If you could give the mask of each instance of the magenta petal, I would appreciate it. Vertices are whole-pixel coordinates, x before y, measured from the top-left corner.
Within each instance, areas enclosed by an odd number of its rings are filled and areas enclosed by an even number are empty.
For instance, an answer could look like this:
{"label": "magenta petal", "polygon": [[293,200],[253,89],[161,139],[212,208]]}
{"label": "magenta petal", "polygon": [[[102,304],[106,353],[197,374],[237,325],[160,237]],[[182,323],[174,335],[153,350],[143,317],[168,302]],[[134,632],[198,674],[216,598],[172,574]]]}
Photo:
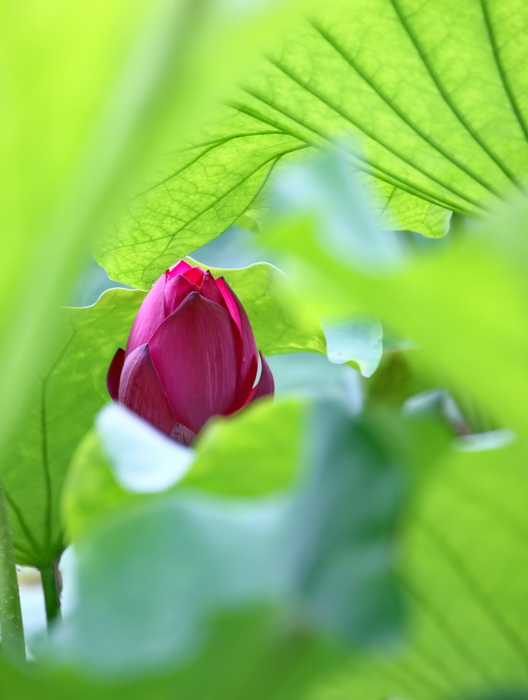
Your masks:
{"label": "magenta petal", "polygon": [[173,428],[169,436],[178,442],[187,445],[191,445],[196,437],[196,435],[182,424],[177,423]]}
{"label": "magenta petal", "polygon": [[120,379],[125,358],[125,351],[120,347],[115,354],[108,371],[107,376],[107,388],[110,395],[113,400],[117,402],[119,389]]}
{"label": "magenta petal", "polygon": [[166,272],[167,279],[170,279],[186,272],[193,268],[186,261],[180,260],[179,262]]}
{"label": "magenta petal", "polygon": [[204,276],[204,272],[201,268],[193,267],[183,273],[186,278],[193,284],[198,285],[200,284]]}
{"label": "magenta petal", "polygon": [[126,359],[121,377],[118,400],[131,410],[163,432],[169,435],[177,422],[150,356],[149,347],[145,344],[135,349]]}
{"label": "magenta petal", "polygon": [[243,306],[236,295],[223,278],[216,279],[217,286],[225,300],[229,311],[232,317],[239,329],[242,341],[242,352],[240,372],[241,378],[241,384],[245,386],[249,384],[248,392],[253,385],[256,376],[258,364],[258,352],[252,328],[246,312]]}
{"label": "magenta petal", "polygon": [[270,368],[265,358],[260,354],[262,365],[262,371],[261,376],[256,388],[256,392],[253,399],[256,399],[268,395],[273,395],[274,391],[274,379]]}
{"label": "magenta petal", "polygon": [[240,349],[237,329],[227,312],[218,305],[193,292],[160,326],[149,343],[152,359],[178,421],[197,434],[208,419],[214,415],[225,413],[233,403],[239,376],[239,361]]}
{"label": "magenta petal", "polygon": [[126,349],[126,358],[134,350],[141,345],[147,343],[156,329],[165,318],[164,303],[164,294],[166,281],[166,277],[164,273],[156,282],[145,298],[138,312],[131,329]]}
{"label": "magenta petal", "polygon": [[170,315],[174,311],[175,311],[182,302],[192,291],[196,291],[196,287],[187,280],[187,278],[180,274],[175,277],[171,278],[166,281],[164,299],[164,305],[165,317]]}
{"label": "magenta petal", "polygon": [[228,311],[228,309],[222,294],[218,288],[215,280],[210,271],[206,271],[199,289],[200,294],[204,297],[218,304]]}
{"label": "magenta petal", "polygon": [[227,309],[241,332],[241,319],[235,299],[235,295],[223,277],[221,277],[216,280],[216,284],[224,299]]}

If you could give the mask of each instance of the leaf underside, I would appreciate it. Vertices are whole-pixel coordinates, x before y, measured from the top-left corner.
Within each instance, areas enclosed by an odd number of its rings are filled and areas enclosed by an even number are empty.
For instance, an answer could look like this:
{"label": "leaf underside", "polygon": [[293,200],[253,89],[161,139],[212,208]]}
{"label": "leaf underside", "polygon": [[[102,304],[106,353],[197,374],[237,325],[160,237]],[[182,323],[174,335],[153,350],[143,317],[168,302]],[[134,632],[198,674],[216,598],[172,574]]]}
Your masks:
{"label": "leaf underside", "polygon": [[528,168],[528,89],[525,72],[517,69],[528,60],[528,5],[519,0],[419,3],[414,0],[334,0],[316,11],[316,16],[303,20],[261,61],[243,87],[234,92],[212,126],[196,138],[188,151],[168,156],[146,191],[130,202],[126,212],[96,245],[96,256],[114,278],[143,288],[177,259],[223,232],[245,212],[259,203],[272,169],[285,159],[302,159],[309,150],[325,147],[336,140],[350,145],[350,162],[371,189],[372,204],[384,226],[418,231],[429,236],[444,235],[451,210],[478,219],[500,198],[526,183]]}

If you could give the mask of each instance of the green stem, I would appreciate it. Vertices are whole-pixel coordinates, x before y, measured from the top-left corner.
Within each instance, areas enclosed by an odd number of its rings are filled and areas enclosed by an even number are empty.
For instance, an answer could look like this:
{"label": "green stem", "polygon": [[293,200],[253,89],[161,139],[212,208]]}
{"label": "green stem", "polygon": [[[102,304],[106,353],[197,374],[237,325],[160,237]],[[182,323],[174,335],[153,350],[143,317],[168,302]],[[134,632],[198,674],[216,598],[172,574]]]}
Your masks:
{"label": "green stem", "polygon": [[49,627],[56,619],[60,619],[61,614],[60,609],[60,576],[57,565],[41,568],[40,570],[44,596],[47,622]]}
{"label": "green stem", "polygon": [[0,627],[2,642],[2,652],[11,659],[25,661],[25,644],[18,583],[12,535],[5,493],[2,481],[0,479]]}

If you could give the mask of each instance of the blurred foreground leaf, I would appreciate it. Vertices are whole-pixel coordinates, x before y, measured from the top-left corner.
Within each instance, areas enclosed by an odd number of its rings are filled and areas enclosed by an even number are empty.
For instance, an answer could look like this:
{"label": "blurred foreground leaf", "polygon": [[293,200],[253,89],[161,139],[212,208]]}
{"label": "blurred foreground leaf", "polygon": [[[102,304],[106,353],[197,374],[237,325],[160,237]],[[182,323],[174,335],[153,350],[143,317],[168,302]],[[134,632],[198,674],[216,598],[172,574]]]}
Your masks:
{"label": "blurred foreground leaf", "polygon": [[[418,253],[402,247],[402,254],[373,270],[355,259],[353,239],[365,231],[358,223],[350,229],[350,247],[331,219],[306,216],[279,224],[271,240],[285,251],[299,289],[323,313],[346,319],[352,310],[378,315],[389,328],[423,347],[442,375],[461,392],[488,410],[499,424],[517,431],[517,440],[507,448],[498,433],[463,439],[427,479],[421,479],[419,467],[414,473],[419,485],[411,508],[405,509],[406,530],[400,544],[406,556],[400,579],[409,604],[410,620],[407,643],[395,654],[359,662],[347,673],[322,698],[361,697],[372,700],[385,696],[426,699],[497,697],[528,693],[528,638],[523,621],[528,613],[526,577],[522,575],[528,560],[525,458],[528,374],[526,369],[528,289],[526,278],[528,211],[525,200],[502,208],[482,226],[467,229],[453,245]],[[426,470],[431,458],[425,452],[429,439],[415,441],[412,459]],[[396,388],[397,402],[409,392],[405,384]],[[384,245],[376,234],[372,240]],[[329,211],[334,211],[328,196]]]}
{"label": "blurred foreground leaf", "polygon": [[524,623],[528,610],[525,578],[511,575],[513,571],[525,571],[528,554],[527,544],[528,519],[524,496],[528,483],[522,449],[517,445],[505,449],[470,453],[454,452],[441,462],[429,480],[424,483],[412,508],[406,514],[406,525],[403,538],[404,564],[400,579],[407,601],[410,621],[407,642],[398,652],[380,659],[361,660],[335,678],[329,691],[320,696],[326,700],[357,696],[370,700],[391,696],[425,700],[490,697],[503,698],[528,695],[528,635]]}
{"label": "blurred foreground leaf", "polygon": [[[165,666],[162,677],[112,681],[110,698],[121,697],[120,693],[166,696],[165,683],[170,683],[171,697],[202,695],[211,687],[210,664],[219,662],[214,698],[253,697],[266,699],[302,697],[324,700],[358,697],[370,700],[393,696],[418,700],[467,700],[523,698],[528,692],[527,634],[524,620],[528,614],[526,590],[521,577],[510,572],[521,572],[526,564],[528,524],[525,497],[528,476],[519,444],[504,449],[481,452],[450,452],[422,482],[411,504],[405,509],[400,549],[404,554],[399,581],[408,606],[409,622],[403,643],[382,653],[369,654],[356,647],[346,655],[324,644],[311,644],[309,636],[295,634],[295,627],[285,626],[271,609],[260,618],[251,615],[240,625],[214,627],[202,652],[194,661],[186,660],[175,676]],[[226,579],[229,562],[237,561],[237,567],[263,560],[269,552],[258,538],[253,540],[250,553],[236,551],[235,542],[245,541],[250,529],[235,527],[227,541],[214,508],[198,507],[193,526],[182,531],[163,530],[162,537],[155,534],[165,516],[176,519],[191,510],[166,497],[160,510],[151,503],[133,508],[94,532],[81,555],[86,599],[94,614],[83,629],[90,636],[98,629],[97,642],[88,652],[93,660],[103,627],[113,639],[122,636],[115,624],[134,629],[137,620],[145,620],[139,638],[124,639],[129,651],[114,647],[108,653],[123,658],[159,626],[165,631],[165,639],[174,642],[181,627],[176,622],[171,632],[164,620],[175,615],[178,604],[175,592],[192,581],[192,574],[216,563],[222,575],[198,581],[197,597],[186,597],[185,606],[201,598],[210,602],[219,591],[232,594],[230,610],[244,599],[242,583],[251,575],[247,568],[238,588],[236,570]],[[16,672],[2,668],[0,687],[4,694],[32,690],[31,697],[44,698],[51,687],[59,698],[75,691],[76,697],[93,697],[94,688],[105,699],[105,681],[81,680],[73,673],[48,672],[31,680]],[[161,577],[143,577],[143,556],[155,565],[157,549],[166,555]],[[255,568],[264,589],[279,570],[264,572]],[[179,569],[179,576],[166,565],[169,559],[177,569],[180,561],[194,562],[190,569]],[[210,538],[217,543],[205,559],[201,558],[206,549],[196,546]],[[194,533],[196,537],[186,549],[169,546]],[[363,490],[350,500],[351,517],[365,495]],[[227,546],[235,558],[218,562],[215,556]],[[415,455],[427,444],[423,437],[413,443]],[[242,514],[236,509],[225,516],[233,524]],[[203,527],[208,520],[217,526],[207,533]],[[158,606],[164,590],[168,608]],[[250,518],[254,524],[259,519],[253,506]],[[326,535],[336,531],[329,520]],[[132,532],[138,545],[132,554]],[[291,622],[299,621],[297,605]],[[324,577],[326,562],[317,574]],[[145,586],[133,576],[136,570]],[[69,645],[70,659],[76,650]],[[102,661],[108,669],[109,655]],[[351,597],[350,606],[360,601]]]}
{"label": "blurred foreground leaf", "polygon": [[[186,487],[233,497],[257,497],[285,491],[296,482],[299,466],[300,432],[304,410],[298,401],[289,400],[277,402],[258,401],[239,414],[228,419],[217,418],[211,422],[192,449],[178,445],[121,407],[108,407],[98,418],[96,431],[89,433],[76,452],[66,484],[63,499],[64,517],[69,536],[74,539],[86,534],[94,524],[130,501],[137,500],[139,492],[146,494]],[[119,449],[126,442],[127,449]]]}
{"label": "blurred foreground leaf", "polygon": [[79,555],[79,598],[83,602],[57,632],[61,653],[73,661],[100,673],[139,673],[143,670],[191,658],[203,643],[204,623],[215,610],[234,609],[272,602],[276,599],[282,573],[275,564],[276,553],[283,535],[282,502],[257,505],[250,502],[223,505],[212,500],[167,495],[162,497],[131,503],[87,531],[77,544]]}
{"label": "blurred foreground leaf", "polygon": [[304,453],[306,468],[306,482],[294,506],[291,541],[287,559],[293,587],[299,597],[301,609],[307,617],[347,643],[367,645],[384,644],[400,636],[403,619],[403,607],[395,577],[396,563],[395,532],[405,492],[399,445],[393,443],[389,449],[383,420],[371,426],[363,418],[352,420],[344,408],[334,402],[322,402],[314,406],[304,431]]}
{"label": "blurred foreground leaf", "polygon": [[[137,674],[144,663],[156,666],[180,649],[183,668],[208,638],[219,650],[227,645],[231,632],[217,638],[206,632],[209,611],[270,603],[276,612],[269,619],[268,633],[275,640],[279,629],[295,645],[295,629],[313,630],[321,627],[333,635],[356,641],[347,659],[332,654],[331,665],[312,657],[315,672],[318,667],[326,682],[310,681],[310,697],[325,699],[359,695],[367,700],[377,700],[384,695],[435,700],[457,697],[472,698],[492,690],[497,697],[507,697],[508,690],[528,688],[528,640],[523,622],[528,610],[522,577],[510,576],[512,571],[523,571],[528,528],[524,494],[528,486],[521,444],[484,452],[450,451],[433,470],[433,463],[441,453],[430,449],[432,435],[421,430],[408,432],[409,422],[371,422],[367,432],[355,422],[340,425],[340,412],[322,407],[322,413],[312,415],[307,434],[314,440],[319,429],[326,440],[316,440],[319,450],[306,447],[311,455],[312,472],[290,510],[284,500],[266,503],[167,495],[153,499],[140,496],[101,520],[79,540],[81,605],[55,641],[72,662],[85,664],[99,673],[133,668]],[[401,643],[371,655],[358,647],[389,622],[386,614],[378,615],[390,598],[385,588],[394,572],[390,567],[396,546],[404,554],[397,581],[407,601],[410,622]],[[405,473],[416,477],[414,497],[397,517],[400,486],[385,479],[391,472],[373,468],[376,461],[388,449],[413,468]],[[275,688],[266,688],[253,679],[245,690],[252,697],[251,682],[255,683],[255,697],[274,697]],[[268,678],[279,678],[280,660],[265,655]],[[289,693],[305,692],[306,676],[296,677]],[[401,538],[393,539],[394,526],[400,523]],[[240,665],[226,660],[226,673]],[[388,564],[389,579],[378,579]],[[258,664],[260,650],[253,647],[254,661]]]}
{"label": "blurred foreground leaf", "polygon": [[[402,503],[401,477],[381,438],[337,404],[323,404],[311,410],[309,423],[299,421],[299,405],[263,402],[233,420],[217,424],[217,433],[206,434],[197,448],[196,478],[193,465],[173,493],[155,496],[123,498],[82,528],[76,543],[80,558],[79,589],[83,603],[57,633],[58,653],[94,670],[117,673],[157,666],[172,658],[183,661],[207,639],[208,620],[214,611],[233,610],[256,604],[270,605],[280,612],[279,626],[296,634],[303,630],[337,636],[347,643],[381,644],[398,633],[402,619],[394,573],[396,563],[390,539]],[[293,478],[298,465],[298,441],[311,456],[308,480],[298,486]],[[282,486],[283,493],[266,500],[212,497],[211,493],[267,494],[271,486]],[[82,482],[73,483],[69,496],[80,503],[89,491]],[[77,471],[87,484],[97,463],[77,465]],[[256,490],[248,491],[252,476],[236,472],[255,469]],[[270,433],[283,431],[279,452]],[[231,440],[219,441],[223,427]],[[384,611],[391,610],[391,615],[379,615],[382,598]],[[219,469],[207,471],[207,459]],[[145,463],[143,469],[155,471],[157,466]],[[91,502],[105,503],[105,494]],[[110,431],[102,439],[112,440]]]}
{"label": "blurred foreground leaf", "polygon": [[109,682],[72,670],[36,668],[16,669],[8,666],[0,659],[0,691],[3,697],[30,697],[34,700],[70,700],[73,696],[79,700],[143,700],[154,698],[158,700],[186,700],[190,698],[213,698],[217,700],[231,700],[251,697],[257,700],[289,700],[299,694],[309,693],[322,675],[335,665],[339,655],[331,646],[303,635],[293,639],[276,628],[276,615],[266,610],[252,610],[247,612],[221,616],[215,623],[210,641],[206,648],[183,669],[168,668],[159,673],[138,679],[113,679]]}

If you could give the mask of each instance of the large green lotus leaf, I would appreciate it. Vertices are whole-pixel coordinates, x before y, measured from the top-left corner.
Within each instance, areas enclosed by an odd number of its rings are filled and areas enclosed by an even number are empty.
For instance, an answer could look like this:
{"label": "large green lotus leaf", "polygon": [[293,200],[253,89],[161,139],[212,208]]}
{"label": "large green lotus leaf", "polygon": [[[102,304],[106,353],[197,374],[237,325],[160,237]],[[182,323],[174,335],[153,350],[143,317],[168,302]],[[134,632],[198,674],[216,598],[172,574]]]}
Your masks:
{"label": "large green lotus leaf", "polygon": [[206,137],[203,145],[194,146],[172,158],[169,167],[163,166],[157,181],[128,203],[125,213],[118,220],[114,227],[97,241],[94,250],[95,256],[112,278],[140,288],[147,288],[163,270],[228,228],[249,208],[280,158],[303,147],[296,139],[280,131],[258,126],[253,130],[244,124],[233,135],[230,121],[221,126],[219,136]]}
{"label": "large green lotus leaf", "polygon": [[18,563],[42,567],[51,565],[61,554],[64,544],[59,514],[60,498],[64,478],[72,455],[78,443],[92,424],[94,415],[108,399],[106,387],[106,372],[117,347],[126,339],[132,320],[143,297],[143,293],[116,289],[104,294],[96,305],[87,308],[63,310],[53,359],[38,382],[31,399],[31,403],[8,447],[0,471],[6,489],[11,515],[16,554]]}
{"label": "large green lotus leaf", "polygon": [[233,417],[213,419],[191,449],[184,449],[129,412],[115,407],[105,409],[97,418],[97,428],[89,433],[76,450],[62,496],[63,517],[69,538],[74,540],[89,531],[93,524],[130,501],[170,489],[190,488],[235,497],[261,497],[283,492],[292,487],[298,477],[301,425],[305,411],[298,400],[260,401]]}
{"label": "large green lotus leaf", "polygon": [[[130,201],[110,232],[95,243],[94,255],[112,278],[142,288],[146,287],[176,259],[190,253],[224,231],[246,212],[257,207],[260,217],[267,208],[269,197],[266,185],[277,166],[300,161],[303,153],[314,149],[282,128],[265,127],[251,115],[229,114],[228,118],[219,117],[219,124],[210,136],[205,134],[203,141],[171,159],[170,165],[163,163],[159,177],[140,194]],[[428,235],[445,235],[450,214],[448,210],[365,175],[365,183],[368,187],[373,208],[386,226],[420,231]],[[393,203],[393,209],[389,210],[389,202]]]}
{"label": "large green lotus leaf", "polygon": [[415,230],[433,237],[445,233],[448,210],[480,218],[491,204],[524,182],[528,171],[528,112],[526,78],[518,68],[528,60],[528,6],[521,0],[468,0],[462,5],[454,0],[420,3],[415,0],[330,0],[314,10],[309,19],[299,19],[289,34],[269,50],[262,64],[230,99],[231,111],[220,115],[207,132],[193,142],[192,150],[165,162],[160,178],[146,192],[135,199],[97,256],[115,278],[140,286],[152,281],[169,262],[217,235],[251,206],[277,161],[297,150],[296,160],[304,157],[302,150],[320,148],[337,139],[355,141],[349,160],[372,190],[373,207],[388,227]]}

